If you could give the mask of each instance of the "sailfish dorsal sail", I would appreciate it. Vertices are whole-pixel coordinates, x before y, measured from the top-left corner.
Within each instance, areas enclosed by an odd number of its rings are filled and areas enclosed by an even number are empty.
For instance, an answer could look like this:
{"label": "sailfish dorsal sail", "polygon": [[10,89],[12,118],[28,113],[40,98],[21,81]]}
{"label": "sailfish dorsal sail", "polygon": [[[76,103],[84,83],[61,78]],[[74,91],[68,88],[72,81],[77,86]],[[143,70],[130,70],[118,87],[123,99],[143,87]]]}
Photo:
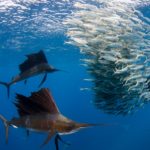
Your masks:
{"label": "sailfish dorsal sail", "polygon": [[32,96],[27,97],[20,94],[17,94],[16,99],[16,100],[15,104],[18,110],[18,112],[20,116],[33,115],[41,113],[58,114],[59,112],[59,111],[56,104],[55,103],[52,96],[50,92],[47,88],[44,88],[42,89],[37,92],[34,92],[30,95]]}
{"label": "sailfish dorsal sail", "polygon": [[48,62],[44,53],[41,49],[38,53],[35,53],[27,55],[26,54],[27,58],[23,63],[19,65],[19,68],[21,72],[22,73],[32,68],[33,67],[43,63],[48,63]]}

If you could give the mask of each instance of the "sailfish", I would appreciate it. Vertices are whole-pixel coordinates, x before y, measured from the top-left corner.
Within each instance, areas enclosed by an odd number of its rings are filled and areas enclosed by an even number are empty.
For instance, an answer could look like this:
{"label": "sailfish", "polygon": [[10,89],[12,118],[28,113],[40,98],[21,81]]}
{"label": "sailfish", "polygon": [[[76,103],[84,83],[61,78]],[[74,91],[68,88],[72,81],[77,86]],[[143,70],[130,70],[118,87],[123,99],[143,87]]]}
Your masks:
{"label": "sailfish", "polygon": [[59,70],[54,68],[53,66],[49,65],[45,55],[43,51],[41,49],[39,52],[30,54],[25,56],[27,56],[27,58],[23,63],[19,65],[20,72],[19,75],[15,76],[9,83],[3,82],[0,81],[0,85],[1,84],[7,87],[8,98],[9,96],[9,90],[11,85],[15,83],[20,81],[25,80],[25,84],[27,81],[27,79],[36,75],[43,74],[43,73],[45,74],[40,84],[38,85],[41,86],[46,80],[48,72],[49,73],[56,72],[54,71],[59,71]]}
{"label": "sailfish", "polygon": [[46,132],[48,135],[46,139],[42,145],[40,146],[43,146],[49,142],[54,135],[56,135],[55,140],[56,150],[58,150],[58,141],[60,140],[66,143],[61,139],[60,135],[63,134],[68,134],[73,133],[77,131],[82,128],[86,128],[92,126],[100,125],[101,126],[105,126],[105,124],[99,124],[79,123],[74,121],[68,118],[61,114],[50,92],[47,88],[42,88],[41,90],[32,93],[31,96],[27,97],[23,95],[19,94],[16,95],[16,98],[15,105],[17,108],[19,114],[19,118],[13,118],[13,119],[9,121],[1,115],[0,114],[0,118],[4,123],[6,133],[6,142],[8,142],[8,132],[9,126],[25,128],[27,131]]}

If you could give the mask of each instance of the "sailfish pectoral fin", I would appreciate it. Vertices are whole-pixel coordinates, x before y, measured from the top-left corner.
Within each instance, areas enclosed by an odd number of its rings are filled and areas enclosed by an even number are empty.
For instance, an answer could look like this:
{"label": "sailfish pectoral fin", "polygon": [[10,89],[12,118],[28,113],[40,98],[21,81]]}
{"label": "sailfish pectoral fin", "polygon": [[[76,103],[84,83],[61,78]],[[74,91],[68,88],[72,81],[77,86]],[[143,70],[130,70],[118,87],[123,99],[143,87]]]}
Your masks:
{"label": "sailfish pectoral fin", "polygon": [[59,150],[58,139],[58,133],[55,138],[55,142],[56,150]]}
{"label": "sailfish pectoral fin", "polygon": [[68,146],[72,145],[71,144],[65,141],[61,138],[59,134],[57,134],[57,136],[58,140],[59,140],[64,144]]}
{"label": "sailfish pectoral fin", "polygon": [[0,84],[5,86],[7,89],[7,93],[9,98],[10,93],[10,89],[11,83],[0,82]]}
{"label": "sailfish pectoral fin", "polygon": [[39,87],[45,82],[47,77],[47,73],[46,72],[40,84],[39,83]]}
{"label": "sailfish pectoral fin", "polygon": [[68,146],[72,145],[71,144],[66,142],[61,138],[59,134],[57,134],[55,138],[55,142],[56,150],[59,150],[58,141],[59,140],[64,144]]}
{"label": "sailfish pectoral fin", "polygon": [[24,80],[24,84],[27,84],[27,80]]}
{"label": "sailfish pectoral fin", "polygon": [[55,131],[51,131],[48,135],[48,136],[44,142],[41,146],[42,147],[47,144],[55,133]]}
{"label": "sailfish pectoral fin", "polygon": [[29,136],[30,132],[31,131],[27,130],[26,131],[27,136]]}

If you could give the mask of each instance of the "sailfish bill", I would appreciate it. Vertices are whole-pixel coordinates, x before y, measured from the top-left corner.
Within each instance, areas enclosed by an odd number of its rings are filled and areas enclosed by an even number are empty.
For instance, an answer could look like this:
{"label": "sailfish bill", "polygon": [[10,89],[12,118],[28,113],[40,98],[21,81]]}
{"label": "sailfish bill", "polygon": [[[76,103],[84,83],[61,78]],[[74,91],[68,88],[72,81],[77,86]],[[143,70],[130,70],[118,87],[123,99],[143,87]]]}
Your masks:
{"label": "sailfish bill", "polygon": [[0,118],[4,123],[6,131],[6,141],[8,141],[8,128],[9,126],[25,128],[28,131],[48,132],[48,136],[41,146],[43,146],[49,142],[54,135],[56,135],[55,140],[56,150],[58,150],[58,141],[62,141],[65,144],[69,145],[69,144],[63,141],[60,136],[62,134],[70,134],[75,132],[82,128],[86,128],[92,126],[98,125],[99,126],[105,126],[105,124],[93,124],[79,123],[72,120],[68,118],[61,114],[50,92],[47,88],[43,88],[37,92],[33,92],[29,97],[19,94],[16,95],[16,102],[14,103],[17,109],[19,116],[19,118],[14,118],[9,121],[5,119],[1,114]]}
{"label": "sailfish bill", "polygon": [[47,78],[47,74],[50,73],[54,72],[59,71],[59,69],[55,69],[53,66],[49,65],[45,55],[43,51],[44,50],[40,50],[39,52],[27,55],[26,54],[27,59],[21,64],[19,66],[20,73],[16,76],[8,83],[4,82],[0,82],[0,84],[5,86],[7,88],[8,98],[9,96],[10,90],[9,90],[11,85],[20,81],[26,80],[25,81],[26,84],[28,78],[41,74],[44,74],[44,76],[40,84],[38,85],[40,86],[45,82]]}

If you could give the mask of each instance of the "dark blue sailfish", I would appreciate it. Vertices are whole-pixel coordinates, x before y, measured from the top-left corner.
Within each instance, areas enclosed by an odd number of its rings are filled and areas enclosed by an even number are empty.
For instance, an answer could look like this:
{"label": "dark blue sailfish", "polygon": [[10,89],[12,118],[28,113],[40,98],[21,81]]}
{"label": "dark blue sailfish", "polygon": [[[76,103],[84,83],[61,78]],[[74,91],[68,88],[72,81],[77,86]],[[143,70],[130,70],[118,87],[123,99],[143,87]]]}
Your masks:
{"label": "dark blue sailfish", "polygon": [[20,81],[25,80],[25,84],[27,80],[27,79],[34,76],[41,74],[45,74],[40,84],[38,85],[40,86],[45,82],[47,77],[47,73],[51,73],[56,71],[60,71],[59,70],[54,68],[53,66],[49,65],[45,55],[43,51],[41,50],[37,53],[35,53],[27,55],[26,54],[27,58],[23,63],[19,65],[20,73],[20,74],[16,76],[8,83],[4,82],[0,82],[0,84],[4,85],[7,87],[8,95],[9,98],[9,90],[11,85],[15,83]]}

